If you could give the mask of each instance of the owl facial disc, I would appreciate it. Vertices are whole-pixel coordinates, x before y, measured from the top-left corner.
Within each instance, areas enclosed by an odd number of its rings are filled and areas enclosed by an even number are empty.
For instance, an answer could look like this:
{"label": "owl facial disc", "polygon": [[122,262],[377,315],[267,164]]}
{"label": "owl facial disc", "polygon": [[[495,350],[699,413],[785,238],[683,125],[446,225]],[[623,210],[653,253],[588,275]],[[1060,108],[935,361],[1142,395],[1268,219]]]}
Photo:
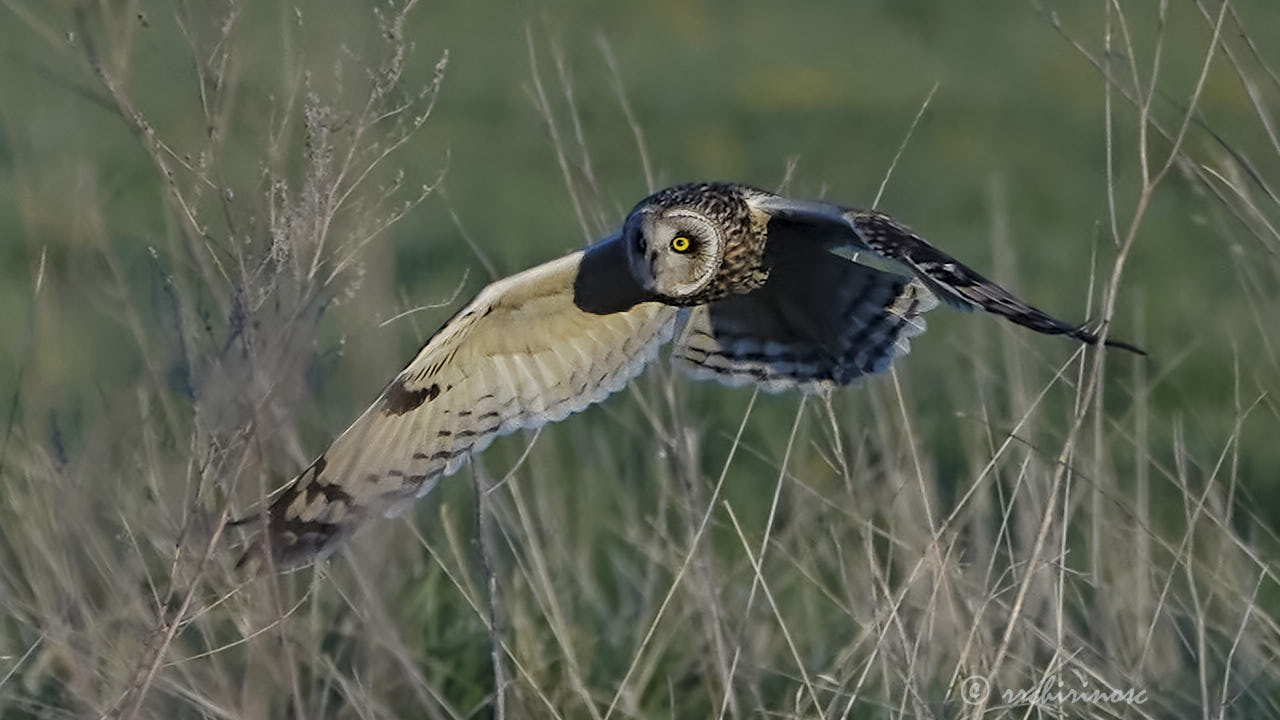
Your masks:
{"label": "owl facial disc", "polygon": [[628,218],[623,230],[630,270],[637,281],[649,292],[674,304],[695,296],[714,278],[722,260],[723,238],[719,230],[705,215],[688,208],[664,208],[648,206],[635,209]]}

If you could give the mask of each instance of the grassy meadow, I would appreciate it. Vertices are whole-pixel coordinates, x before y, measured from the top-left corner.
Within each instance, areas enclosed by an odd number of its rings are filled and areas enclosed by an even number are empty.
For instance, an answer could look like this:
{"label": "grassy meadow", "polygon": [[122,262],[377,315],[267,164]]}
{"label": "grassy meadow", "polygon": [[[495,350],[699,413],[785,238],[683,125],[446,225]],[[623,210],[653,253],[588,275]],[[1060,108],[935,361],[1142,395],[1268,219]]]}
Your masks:
{"label": "grassy meadow", "polygon": [[[1268,0],[1078,3],[1059,0],[676,3],[276,2],[269,0],[0,0],[0,644],[0,719],[167,718],[1247,718],[1280,716],[1280,9]],[[935,243],[1059,318],[1109,322],[1109,334],[1147,348],[1151,358],[1088,350],[987,317],[939,309],[893,371],[822,398],[695,383],[659,361],[624,392],[561,423],[502,439],[401,517],[375,523],[324,565],[273,578],[246,579],[232,569],[247,533],[229,525],[300,470],[369,403],[426,338],[486,282],[567,253],[607,234],[650,189],[695,179],[729,179],[891,212]]]}

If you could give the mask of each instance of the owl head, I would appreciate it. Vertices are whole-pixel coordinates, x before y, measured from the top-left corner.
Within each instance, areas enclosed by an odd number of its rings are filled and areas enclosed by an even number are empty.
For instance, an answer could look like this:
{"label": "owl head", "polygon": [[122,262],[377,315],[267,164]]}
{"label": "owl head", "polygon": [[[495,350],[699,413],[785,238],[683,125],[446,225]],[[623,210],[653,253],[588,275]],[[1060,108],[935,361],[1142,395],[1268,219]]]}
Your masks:
{"label": "owl head", "polygon": [[741,187],[728,184],[681,184],[661,191],[640,202],[628,215],[621,232],[631,273],[645,290],[672,305],[696,305],[737,292],[745,292],[757,286],[763,247],[763,229],[754,227]]}

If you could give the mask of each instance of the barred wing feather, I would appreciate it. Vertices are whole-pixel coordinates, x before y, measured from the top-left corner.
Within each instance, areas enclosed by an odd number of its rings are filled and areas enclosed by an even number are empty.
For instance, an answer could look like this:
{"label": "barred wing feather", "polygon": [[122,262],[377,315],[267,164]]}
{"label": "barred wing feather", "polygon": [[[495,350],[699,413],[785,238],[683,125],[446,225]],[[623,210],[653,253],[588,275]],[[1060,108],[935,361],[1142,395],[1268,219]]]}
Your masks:
{"label": "barred wing feather", "polygon": [[815,246],[785,242],[773,262],[767,283],[754,293],[729,297],[694,309],[673,350],[673,362],[694,377],[735,385],[755,382],[772,393],[794,387],[813,392],[851,383],[863,375],[883,372],[895,358],[910,352],[910,340],[925,330],[924,314],[938,305],[935,295],[918,280],[856,263]]}
{"label": "barred wing feather", "polygon": [[390,382],[379,397],[329,448],[272,502],[267,513],[267,528],[241,560],[263,559],[268,545],[278,568],[295,567],[327,554],[368,519],[395,512],[430,490],[439,478],[455,472],[469,455],[481,451],[500,435],[557,421],[603,399],[637,376],[671,336],[678,309],[647,301],[628,273],[618,240],[611,240],[491,284],[426,343],[411,363]]}
{"label": "barred wing feather", "polygon": [[[1099,344],[1100,336],[1083,326],[1066,323],[1016,297],[1007,290],[926,241],[907,226],[880,211],[851,209],[824,202],[792,199],[757,190],[748,198],[753,207],[769,215],[772,225],[776,223],[794,232],[802,228],[832,247],[843,247],[869,252],[912,273],[936,295],[952,307],[964,310],[983,310],[1040,333],[1067,336],[1090,345]],[[1126,342],[1108,338],[1103,344],[1143,355],[1145,350]]]}

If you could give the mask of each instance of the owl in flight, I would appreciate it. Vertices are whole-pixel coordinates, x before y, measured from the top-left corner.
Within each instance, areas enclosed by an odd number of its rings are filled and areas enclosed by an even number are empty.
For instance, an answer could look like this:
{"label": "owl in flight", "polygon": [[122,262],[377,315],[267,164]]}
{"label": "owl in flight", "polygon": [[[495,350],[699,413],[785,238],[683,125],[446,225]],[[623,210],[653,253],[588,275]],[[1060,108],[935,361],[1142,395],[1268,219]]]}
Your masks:
{"label": "owl in flight", "polygon": [[[273,501],[264,514],[266,526],[239,562],[271,560],[276,570],[296,567],[325,556],[368,520],[404,509],[500,435],[562,419],[606,398],[640,373],[674,337],[672,361],[695,377],[733,384],[756,383],[771,391],[793,388],[819,392],[886,369],[925,328],[923,315],[941,302],[964,310],[983,309],[1041,333],[1063,335],[1096,345],[1097,335],[1048,316],[936,248],[887,215],[814,201],[795,200],[737,183],[695,183],[663,189],[636,205],[617,234],[585,249],[490,284],[430,338],[405,369],[393,378],[376,401]],[[1105,343],[1140,353],[1138,348],[1116,340]]]}

